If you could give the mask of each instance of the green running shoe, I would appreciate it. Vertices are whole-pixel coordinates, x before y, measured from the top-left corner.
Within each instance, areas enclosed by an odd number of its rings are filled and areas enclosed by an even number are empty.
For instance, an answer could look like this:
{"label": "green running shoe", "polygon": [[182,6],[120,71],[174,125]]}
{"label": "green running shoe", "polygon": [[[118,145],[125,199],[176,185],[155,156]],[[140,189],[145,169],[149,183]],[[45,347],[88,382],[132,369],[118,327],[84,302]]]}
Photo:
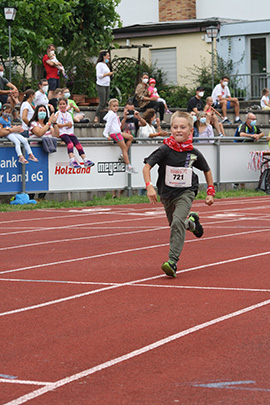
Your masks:
{"label": "green running shoe", "polygon": [[194,222],[195,224],[195,229],[196,230],[192,231],[197,238],[199,238],[203,235],[204,231],[202,226],[199,221],[199,216],[198,214],[194,212],[190,212],[188,219]]}
{"label": "green running shoe", "polygon": [[177,265],[173,262],[171,260],[167,260],[169,261],[163,263],[161,267],[162,269],[166,274],[167,275],[172,277],[176,277],[176,275]]}

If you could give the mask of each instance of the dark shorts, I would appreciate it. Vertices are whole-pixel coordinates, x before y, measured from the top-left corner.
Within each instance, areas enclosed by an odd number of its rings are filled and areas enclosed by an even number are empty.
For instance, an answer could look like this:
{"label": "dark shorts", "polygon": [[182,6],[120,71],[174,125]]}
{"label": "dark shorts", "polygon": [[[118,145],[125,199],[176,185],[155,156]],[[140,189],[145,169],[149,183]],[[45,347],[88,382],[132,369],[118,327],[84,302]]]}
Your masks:
{"label": "dark shorts", "polygon": [[60,79],[51,78],[49,79],[48,80],[49,90],[55,90],[56,88],[60,88]]}
{"label": "dark shorts", "polygon": [[3,104],[7,103],[8,95],[0,95],[0,102]]}

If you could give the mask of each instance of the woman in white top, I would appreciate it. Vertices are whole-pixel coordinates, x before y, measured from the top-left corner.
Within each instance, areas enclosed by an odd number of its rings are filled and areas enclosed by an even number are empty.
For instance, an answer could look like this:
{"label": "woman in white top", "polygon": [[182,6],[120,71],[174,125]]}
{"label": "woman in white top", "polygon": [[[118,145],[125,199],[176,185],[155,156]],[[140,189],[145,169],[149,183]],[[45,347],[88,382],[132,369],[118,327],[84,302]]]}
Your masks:
{"label": "woman in white top", "polygon": [[[142,118],[146,121],[147,125],[139,128],[139,137],[147,137],[151,138],[155,137],[160,136],[164,137],[169,135],[170,134],[166,131],[162,130],[161,125],[160,127],[160,122],[159,118],[156,118],[156,111],[152,108],[146,110],[142,116]],[[152,125],[156,123],[157,124],[157,128],[158,132],[156,130],[154,126]]]}
{"label": "woman in white top", "polygon": [[111,72],[108,65],[110,60],[110,55],[108,51],[101,51],[98,58],[96,66],[96,89],[98,94],[99,100],[99,104],[97,108],[94,120],[96,124],[99,120],[99,112],[104,109],[109,98],[110,90],[110,78],[114,72]]}
{"label": "woman in white top", "polygon": [[35,96],[35,92],[33,89],[29,89],[25,91],[23,101],[20,108],[20,115],[22,119],[22,124],[23,132],[20,134],[28,138],[29,136],[29,129],[28,125],[34,113],[34,109],[32,104]]}
{"label": "woman in white top", "polygon": [[[202,111],[200,111],[197,116],[197,120],[195,124],[197,126],[198,130],[198,136],[199,138],[202,137],[214,138],[214,133],[213,128],[209,123],[209,126],[206,122],[206,113]],[[214,140],[212,139],[208,139],[210,140],[199,140],[196,142],[205,143],[214,143]]]}
{"label": "woman in white top", "polygon": [[45,105],[47,110],[48,114],[49,115],[54,112],[54,109],[53,105],[49,104],[49,101],[47,96],[48,90],[49,88],[47,79],[41,79],[38,84],[39,88],[39,89],[35,94],[34,103],[35,107],[39,105]]}

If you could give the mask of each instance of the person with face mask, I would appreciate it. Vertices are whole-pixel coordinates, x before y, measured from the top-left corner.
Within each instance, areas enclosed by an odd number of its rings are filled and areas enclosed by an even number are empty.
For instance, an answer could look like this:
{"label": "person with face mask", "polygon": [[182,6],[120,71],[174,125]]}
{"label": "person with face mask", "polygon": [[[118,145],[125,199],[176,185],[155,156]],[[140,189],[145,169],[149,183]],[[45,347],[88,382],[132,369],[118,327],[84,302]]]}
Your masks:
{"label": "person with face mask", "polygon": [[206,113],[202,111],[200,111],[197,116],[197,120],[195,123],[196,126],[198,130],[198,135],[197,142],[200,143],[212,143],[215,141],[210,139],[208,140],[199,140],[200,137],[203,137],[214,138],[214,132],[212,126],[209,124],[207,124],[207,120]]}
{"label": "person with face mask", "polygon": [[[3,65],[0,64],[0,102],[3,104],[7,103],[11,105],[12,109],[12,114],[14,122],[19,123],[21,123],[21,119],[20,121],[17,111],[14,107],[19,104],[18,95],[18,90],[16,86],[11,83],[10,83],[8,79],[4,77],[4,69]],[[8,86],[8,90],[4,89]]]}
{"label": "person with face mask", "polygon": [[49,104],[49,101],[47,96],[49,88],[48,82],[47,79],[41,79],[38,84],[40,90],[36,91],[34,99],[34,105],[35,107],[39,105],[45,105],[47,110],[48,114],[49,115],[54,112],[54,108],[52,104]]}
{"label": "person with face mask", "polygon": [[204,89],[202,86],[198,86],[196,90],[196,95],[190,98],[190,99],[188,102],[187,108],[187,112],[192,112],[192,111],[197,115],[199,111],[203,111],[204,107],[204,103],[203,103],[202,99],[204,95]]}
{"label": "person with face mask", "polygon": [[95,114],[94,123],[98,123],[100,118],[100,111],[105,109],[107,103],[109,98],[110,90],[110,81],[113,74],[109,67],[110,57],[110,53],[106,50],[102,50],[99,55],[96,66],[96,89],[98,94],[99,100],[99,104]]}
{"label": "person with face mask", "polygon": [[223,76],[220,81],[220,83],[216,85],[212,92],[211,98],[212,97],[214,103],[213,107],[216,108],[221,108],[223,117],[223,119],[222,123],[228,124],[232,124],[231,123],[228,119],[227,114],[227,109],[230,108],[234,108],[235,118],[235,123],[240,124],[242,123],[239,116],[239,102],[237,98],[232,98],[231,95],[228,85],[229,81],[229,79],[227,76]]}
{"label": "person with face mask", "polygon": [[235,136],[237,136],[249,138],[248,140],[244,140],[251,142],[258,141],[262,136],[263,138],[264,134],[261,130],[259,126],[257,124],[256,115],[250,112],[246,114],[246,120],[238,129],[238,134],[240,134]]}
{"label": "person with face mask", "polygon": [[68,103],[67,111],[71,114],[73,121],[77,123],[89,123],[90,121],[90,119],[89,118],[85,118],[85,114],[80,111],[80,109],[73,99],[69,98],[71,97],[71,94],[68,88],[63,88],[62,91],[62,95],[67,99]]}
{"label": "person with face mask", "polygon": [[157,97],[150,97],[148,93],[149,81],[149,76],[147,72],[143,72],[140,83],[137,86],[135,92],[135,98],[137,102],[139,108],[143,110],[148,110],[146,109],[152,108],[157,112],[159,112],[161,124],[166,122],[164,120],[163,122],[165,107],[163,103],[164,102],[159,102]]}
{"label": "person with face mask", "polygon": [[61,66],[61,63],[57,60],[51,60],[49,56],[50,52],[54,52],[55,54],[55,47],[53,44],[49,44],[47,48],[47,52],[43,57],[42,61],[45,69],[46,71],[46,79],[48,82],[48,97],[49,99],[53,98],[53,93],[55,89],[60,88],[59,69],[58,71],[59,63]]}

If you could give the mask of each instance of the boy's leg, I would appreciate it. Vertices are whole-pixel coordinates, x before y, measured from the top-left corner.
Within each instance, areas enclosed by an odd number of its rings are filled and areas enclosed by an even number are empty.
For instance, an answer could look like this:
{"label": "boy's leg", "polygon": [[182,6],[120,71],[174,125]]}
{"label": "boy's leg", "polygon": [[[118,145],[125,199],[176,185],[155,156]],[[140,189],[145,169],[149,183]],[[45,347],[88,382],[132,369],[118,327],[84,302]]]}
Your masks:
{"label": "boy's leg", "polygon": [[187,190],[178,198],[169,203],[165,204],[163,203],[171,229],[170,240],[169,260],[173,262],[173,263],[177,263],[182,250],[184,245],[186,229],[188,228],[188,222],[187,218],[191,208],[193,201],[195,197],[195,193],[191,190]]}

